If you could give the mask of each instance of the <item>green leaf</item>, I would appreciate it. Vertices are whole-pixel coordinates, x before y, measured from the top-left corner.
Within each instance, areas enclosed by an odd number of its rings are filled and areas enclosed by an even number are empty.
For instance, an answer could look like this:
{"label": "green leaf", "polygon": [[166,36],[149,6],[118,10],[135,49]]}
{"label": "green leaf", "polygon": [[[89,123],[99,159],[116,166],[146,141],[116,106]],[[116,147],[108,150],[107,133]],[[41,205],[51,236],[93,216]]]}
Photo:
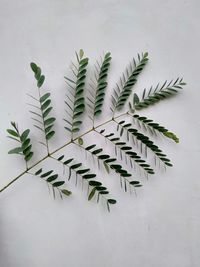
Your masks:
{"label": "green leaf", "polygon": [[22,133],[20,138],[23,143],[27,138],[30,132],[30,130],[28,129],[26,130]]}
{"label": "green leaf", "polygon": [[96,146],[94,143],[93,145],[91,145],[85,148],[85,149],[89,151],[90,150]]}
{"label": "green leaf", "polygon": [[114,199],[109,199],[106,201],[110,204],[116,204],[118,202]]}
{"label": "green leaf", "polygon": [[33,156],[33,152],[31,152],[27,155],[26,155],[24,159],[26,160],[24,161],[29,161],[32,157]]}
{"label": "green leaf", "polygon": [[129,183],[132,185],[137,185],[141,183],[138,181],[130,181]]}
{"label": "green leaf", "polygon": [[138,102],[140,101],[138,96],[135,92],[134,94],[133,101],[134,105],[140,103]]}
{"label": "green leaf", "polygon": [[73,158],[69,159],[63,162],[64,165],[68,165],[72,160],[73,162]]}
{"label": "green leaf", "polygon": [[73,193],[72,192],[66,189],[62,189],[61,191],[64,195],[69,196]]}
{"label": "green leaf", "polygon": [[25,149],[23,147],[23,153],[25,156],[29,156],[28,155],[31,151],[32,145],[27,146]]}
{"label": "green leaf", "polygon": [[103,186],[99,186],[95,187],[97,191],[100,191],[98,192],[103,191],[107,190],[107,188]]}
{"label": "green leaf", "polygon": [[49,118],[48,119],[44,121],[44,125],[47,126],[53,123],[56,119],[53,117]]}
{"label": "green leaf", "polygon": [[47,100],[47,98],[51,97],[50,96],[50,93],[47,93],[43,95],[40,99],[40,101],[41,103]]}
{"label": "green leaf", "polygon": [[39,79],[37,85],[39,89],[42,85],[43,85],[45,78],[44,74],[43,76],[42,74],[41,77]]}
{"label": "green leaf", "polygon": [[54,136],[55,132],[56,131],[52,131],[46,134],[46,139],[49,140]]}
{"label": "green leaf", "polygon": [[22,143],[22,147],[23,151],[25,150],[30,143],[30,139],[29,138],[27,139]]}
{"label": "green leaf", "polygon": [[78,164],[71,165],[70,168],[72,169],[76,169],[80,167],[81,165],[82,167],[82,163],[78,163]]}
{"label": "green leaf", "polygon": [[49,98],[48,100],[47,100],[42,104],[41,108],[43,111],[50,105],[51,101]]}
{"label": "green leaf", "polygon": [[92,154],[96,155],[97,154],[98,154],[104,150],[102,149],[99,149],[92,151]]}
{"label": "green leaf", "polygon": [[137,78],[144,68],[148,60],[147,55],[146,53],[141,55],[138,55],[138,60],[137,64],[135,59],[134,58],[130,67],[127,68],[125,73],[122,76],[120,80],[120,84],[117,84],[116,89],[114,89],[114,92],[112,96],[112,109],[113,111],[117,109],[117,110],[121,110],[124,106],[127,100],[132,92],[133,87],[137,81]]}
{"label": "green leaf", "polygon": [[101,182],[95,181],[89,181],[89,185],[92,186],[101,186],[103,184]]}
{"label": "green leaf", "polygon": [[32,62],[31,64],[30,62],[30,66],[33,72],[36,73],[37,73],[38,68],[36,64]]}
{"label": "green leaf", "polygon": [[59,187],[63,185],[64,183],[65,185],[65,181],[58,181],[52,184],[54,188],[55,187]]}
{"label": "green leaf", "polygon": [[94,197],[96,190],[95,186],[91,191],[88,197],[88,201],[89,201]]}
{"label": "green leaf", "polygon": [[56,160],[61,161],[64,157],[64,155],[62,155]]}
{"label": "green leaf", "polygon": [[54,174],[56,175],[49,176],[46,180],[47,182],[51,182],[57,179],[58,178],[58,174]]}
{"label": "green leaf", "polygon": [[84,177],[82,178],[86,179],[90,179],[96,177],[96,174],[87,174],[82,176]]}
{"label": "green leaf", "polygon": [[83,145],[83,140],[80,136],[78,139],[78,141],[79,145]]}
{"label": "green leaf", "polygon": [[52,107],[47,108],[44,112],[43,115],[44,118],[47,117],[47,116],[50,112],[52,109]]}
{"label": "green leaf", "polygon": [[7,132],[11,135],[17,137],[19,137],[18,133],[15,131],[11,129],[7,129]]}
{"label": "green leaf", "polygon": [[88,168],[86,169],[82,169],[77,171],[77,174],[83,174],[88,172],[89,171],[91,170]]}
{"label": "green leaf", "polygon": [[42,173],[42,168],[40,169],[34,173],[36,174],[34,175],[38,175]]}
{"label": "green leaf", "polygon": [[79,54],[80,59],[82,59],[84,55],[84,53],[83,49],[80,49]]}
{"label": "green leaf", "polygon": [[43,178],[49,176],[52,172],[53,174],[53,170],[52,170],[50,171],[49,171],[41,175],[40,177]]}

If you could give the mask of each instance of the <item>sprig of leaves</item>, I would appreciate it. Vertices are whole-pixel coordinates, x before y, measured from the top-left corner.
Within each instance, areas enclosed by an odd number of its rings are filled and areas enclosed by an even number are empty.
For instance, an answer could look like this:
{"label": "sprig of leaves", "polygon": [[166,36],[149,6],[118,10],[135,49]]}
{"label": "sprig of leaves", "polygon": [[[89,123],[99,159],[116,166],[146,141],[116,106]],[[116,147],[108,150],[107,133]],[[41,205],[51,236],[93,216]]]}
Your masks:
{"label": "sprig of leaves", "polygon": [[47,171],[45,172],[44,173],[42,168],[41,168],[34,173],[35,176],[39,176],[40,178],[45,180],[47,183],[49,189],[49,186],[51,186],[54,198],[55,200],[56,194],[56,190],[61,198],[62,200],[63,196],[63,195],[68,196],[70,196],[72,192],[67,189],[63,187],[65,183],[66,182],[62,180],[58,180],[59,176],[58,174],[55,174],[53,170]]}
{"label": "sprig of leaves", "polygon": [[[147,148],[154,153],[156,157],[160,159],[166,166],[173,166],[171,162],[163,152],[153,141],[149,139],[150,138],[137,130],[138,129],[133,128],[131,123],[126,123],[124,120],[119,122],[115,121],[117,124],[117,131],[121,130],[120,131],[120,136],[122,136],[125,132],[128,139],[130,134],[132,136],[135,143],[136,143],[136,139],[142,143],[140,144],[145,146],[145,152],[147,157]],[[142,151],[142,145],[141,147],[141,153]]]}
{"label": "sprig of leaves", "polygon": [[147,164],[145,160],[140,157],[134,150],[132,146],[128,145],[127,143],[123,141],[113,133],[105,134],[105,129],[104,129],[99,132],[97,130],[97,133],[101,135],[111,142],[115,147],[115,154],[117,157],[118,153],[118,149],[121,160],[123,159],[123,155],[125,155],[125,160],[127,164],[127,158],[128,158],[131,166],[132,168],[134,163],[135,164],[139,166],[139,168],[143,170],[146,176],[148,176],[148,174],[154,174],[154,171],[149,164]]}
{"label": "sprig of leaves", "polygon": [[38,93],[39,99],[36,98],[31,96],[36,102],[36,105],[30,105],[36,109],[37,110],[31,111],[33,110],[30,111],[33,116],[33,118],[32,118],[36,124],[33,125],[38,129],[43,132],[45,140],[45,143],[41,142],[40,143],[46,147],[49,155],[49,150],[48,141],[55,135],[55,131],[52,129],[54,125],[55,119],[56,121],[55,117],[50,116],[50,114],[53,108],[52,108],[51,104],[50,93],[47,93],[41,94],[41,86],[43,85],[45,78],[45,76],[41,74],[41,68],[34,63],[32,62],[30,65],[33,72],[34,72],[36,81],[37,81]]}
{"label": "sprig of leaves", "polygon": [[111,157],[109,154],[105,154],[103,149],[96,146],[96,144],[93,144],[86,147],[79,145],[80,147],[91,154],[93,158],[96,157],[98,164],[99,170],[100,168],[100,163],[101,161],[103,165],[108,173],[110,173],[110,170],[114,170],[119,176],[120,178],[120,182],[121,188],[124,188],[124,191],[127,192],[127,185],[129,185],[129,187],[131,193],[131,189],[130,187],[133,186],[134,188],[142,186],[139,181],[133,180],[129,180],[130,177],[132,177],[132,173],[131,175],[126,169],[124,169],[122,165],[118,163],[116,158]]}
{"label": "sprig of leaves", "polygon": [[116,85],[116,87],[112,96],[112,105],[111,109],[114,113],[115,111],[116,110],[121,110],[124,106],[126,102],[132,91],[133,86],[134,86],[137,81],[138,75],[141,73],[148,61],[148,53],[146,52],[139,55],[138,53],[138,61],[136,61],[133,57],[133,62],[127,67],[125,72],[120,79],[120,83]]}
{"label": "sprig of leaves", "polygon": [[105,92],[107,85],[107,78],[110,65],[111,57],[111,53],[109,52],[107,52],[104,57],[101,64],[100,65],[97,61],[97,65],[95,67],[95,74],[94,72],[95,80],[91,85],[90,83],[91,89],[89,92],[90,96],[88,98],[89,101],[88,106],[90,107],[91,111],[91,119],[93,122],[94,125],[94,118],[102,113],[102,108],[105,96]]}
{"label": "sprig of leaves", "polygon": [[136,93],[133,96],[133,102],[129,104],[131,110],[139,110],[143,108],[145,108],[169,97],[173,96],[178,93],[178,91],[182,89],[184,85],[186,85],[182,78],[177,78],[175,81],[171,80],[170,82],[166,81],[160,86],[159,83],[157,84],[155,88],[154,89],[152,85],[148,91],[146,88],[143,91],[142,97],[140,99]]}
{"label": "sprig of leaves", "polygon": [[79,132],[82,121],[80,118],[83,113],[84,113],[85,107],[84,92],[86,75],[87,71],[86,67],[87,67],[89,59],[85,57],[84,58],[84,53],[82,49],[79,52],[79,56],[76,52],[77,62],[77,67],[74,63],[72,68],[73,69],[71,69],[75,79],[71,79],[67,77],[65,77],[67,83],[69,87],[68,90],[69,90],[66,95],[67,99],[66,99],[65,103],[67,106],[67,111],[66,109],[67,116],[68,117],[63,120],[68,124],[64,128],[71,133],[71,137],[73,140],[73,134]]}
{"label": "sprig of leaves", "polygon": [[[110,65],[111,57],[110,53],[106,53],[101,63],[97,63],[94,83],[89,91],[89,106],[91,110],[91,118],[93,122],[93,128],[74,138],[74,134],[79,132],[82,121],[82,115],[85,109],[85,102],[84,95],[88,61],[81,48],[78,55],[76,52],[77,64],[72,63],[72,71],[74,78],[65,77],[68,86],[68,90],[66,95],[67,117],[64,119],[67,124],[65,128],[71,135],[71,140],[53,151],[49,151],[48,143],[55,133],[53,129],[55,118],[49,115],[52,109],[51,102],[50,93],[41,93],[45,78],[41,71],[41,68],[34,63],[31,63],[31,68],[34,73],[37,85],[39,97],[31,96],[36,102],[30,105],[35,109],[30,111],[33,115],[33,120],[37,123],[33,125],[44,133],[45,143],[39,142],[47,147],[48,154],[30,167],[27,163],[33,155],[32,148],[29,136],[30,130],[28,129],[21,133],[19,132],[18,127],[13,121],[11,124],[14,129],[8,129],[9,137],[18,142],[19,146],[9,151],[10,154],[19,154],[24,156],[26,164],[26,170],[15,178],[0,190],[1,192],[37,165],[50,157],[55,159],[63,165],[65,174],[65,166],[68,170],[68,181],[74,173],[76,177],[76,185],[80,177],[83,185],[86,182],[88,186],[88,200],[96,198],[97,202],[101,199],[105,199],[108,210],[110,211],[110,205],[115,204],[116,200],[109,197],[109,191],[100,181],[96,180],[96,174],[83,166],[82,162],[78,162],[73,158],[65,159],[64,154],[56,159],[53,155],[70,144],[77,144],[97,159],[98,167],[102,163],[108,173],[112,169],[120,178],[121,187],[126,191],[131,188],[135,189],[142,186],[139,180],[132,180],[132,171],[128,172],[122,165],[119,160],[125,159],[125,163],[131,167],[135,173],[139,170],[139,174],[148,177],[149,174],[154,174],[154,171],[148,163],[143,158],[144,155],[148,158],[147,151],[153,153],[155,160],[155,166],[157,163],[157,158],[164,166],[172,166],[171,162],[158,146],[147,136],[134,127],[137,121],[137,127],[142,128],[148,133],[159,133],[178,142],[176,135],[152,120],[134,113],[136,109],[141,109],[176,94],[185,84],[182,79],[164,83],[148,90],[144,89],[141,99],[134,93],[133,102],[129,106],[131,113],[127,111],[119,116],[115,116],[115,112],[121,110],[125,105],[140,74],[144,68],[148,61],[148,54],[144,53],[131,63],[127,68],[116,87],[112,96],[112,105],[111,109],[113,113],[111,118],[98,125],[94,125],[94,121],[97,116],[101,114],[107,85],[107,78]],[[41,167],[34,175],[44,179],[52,188],[53,194],[55,198],[57,191],[61,198],[63,194],[68,196],[72,193],[63,187],[65,182],[58,179],[58,174],[55,174],[53,170],[43,172]],[[99,148],[96,143],[86,147],[84,146],[82,137],[96,132],[103,137],[115,148],[115,157],[112,157]],[[113,130],[107,135],[104,130],[97,131],[98,127],[106,126],[108,123],[117,125],[117,131]],[[134,121],[134,126],[130,123],[126,123],[126,118],[122,121],[116,121],[123,116],[132,116]],[[137,154],[134,150],[140,148]],[[118,137],[115,132],[120,132]]]}
{"label": "sprig of leaves", "polygon": [[64,167],[68,167],[69,172],[68,175],[68,180],[71,180],[72,170],[75,174],[76,179],[75,184],[77,185],[79,176],[82,180],[82,188],[85,181],[88,185],[88,200],[91,200],[95,195],[96,193],[97,197],[97,204],[99,201],[100,197],[104,198],[106,201],[106,203],[108,211],[110,211],[110,204],[115,204],[118,202],[114,199],[108,198],[106,197],[109,193],[108,189],[103,185],[100,181],[96,180],[96,174],[92,173],[91,174],[90,168],[85,168],[82,163],[80,163],[74,162],[74,158],[65,159],[64,155],[59,156],[56,160],[62,163]]}
{"label": "sprig of leaves", "polygon": [[133,115],[130,116],[132,116],[134,120],[141,129],[142,125],[144,130],[145,129],[147,131],[149,130],[152,134],[156,135],[156,132],[158,132],[162,134],[166,137],[170,139],[171,139],[177,143],[179,143],[179,138],[173,133],[163,126],[162,127],[159,123],[155,123],[152,119],[150,119],[144,116],[140,116],[137,114]]}
{"label": "sprig of leaves", "polygon": [[32,146],[31,141],[29,137],[30,130],[28,129],[24,130],[21,134],[19,131],[18,126],[15,122],[11,122],[11,127],[12,125],[13,129],[7,129],[7,133],[10,135],[8,137],[18,142],[19,144],[20,145],[16,147],[8,152],[8,154],[14,154],[23,155],[26,163],[32,158],[33,154],[32,150]]}

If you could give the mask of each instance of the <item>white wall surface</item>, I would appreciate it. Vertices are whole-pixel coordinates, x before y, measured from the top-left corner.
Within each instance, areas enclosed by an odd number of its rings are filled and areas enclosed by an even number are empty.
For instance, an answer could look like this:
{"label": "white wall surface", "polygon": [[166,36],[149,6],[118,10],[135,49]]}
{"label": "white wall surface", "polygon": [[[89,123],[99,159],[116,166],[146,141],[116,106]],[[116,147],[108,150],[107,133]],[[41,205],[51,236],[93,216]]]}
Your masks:
{"label": "white wall surface", "polygon": [[[0,195],[0,267],[101,267],[200,267],[200,189],[199,166],[200,147],[199,136],[200,130],[199,111],[200,33],[199,29],[200,21],[200,2],[196,0],[139,0],[116,0],[86,1],[56,0],[0,0],[0,171],[0,189],[24,169],[23,162],[17,156],[8,156],[7,151],[14,145],[6,136],[5,130],[11,120],[16,120],[21,127],[31,127],[35,152],[34,162],[46,152],[37,144],[41,134],[33,128],[27,104],[30,100],[26,94],[36,92],[35,83],[29,64],[32,60],[40,65],[46,76],[46,82],[44,88],[52,93],[54,113],[58,119],[56,124],[57,134],[51,145],[51,149],[58,147],[67,141],[66,133],[63,128],[64,105],[63,101],[66,90],[66,85],[62,76],[69,74],[69,65],[74,56],[74,51],[82,47],[90,58],[90,72],[96,59],[105,51],[111,51],[113,59],[110,73],[107,103],[110,99],[109,94],[128,62],[139,52],[148,51],[150,59],[135,88],[138,93],[145,87],[179,76],[184,78],[187,83],[186,89],[174,98],[158,104],[140,113],[151,117],[176,133],[181,138],[178,145],[166,140],[157,141],[174,163],[174,167],[164,172],[160,171],[148,181],[142,179],[144,187],[138,191],[137,198],[121,191],[115,175],[107,176],[103,170],[99,176],[109,187],[118,203],[109,214],[102,205],[87,201],[86,192],[81,190],[80,186],[76,188],[72,179],[67,185],[73,192],[72,197],[54,201],[49,194],[44,182],[34,177],[24,176]],[[53,168],[62,174],[62,168],[49,159],[43,164],[48,168]],[[64,151],[69,156],[73,154],[84,159],[84,154],[70,147]],[[98,173],[97,167],[85,161]],[[97,142],[97,135],[92,139]],[[105,145],[102,139],[99,144]],[[86,142],[91,142],[90,136]]]}

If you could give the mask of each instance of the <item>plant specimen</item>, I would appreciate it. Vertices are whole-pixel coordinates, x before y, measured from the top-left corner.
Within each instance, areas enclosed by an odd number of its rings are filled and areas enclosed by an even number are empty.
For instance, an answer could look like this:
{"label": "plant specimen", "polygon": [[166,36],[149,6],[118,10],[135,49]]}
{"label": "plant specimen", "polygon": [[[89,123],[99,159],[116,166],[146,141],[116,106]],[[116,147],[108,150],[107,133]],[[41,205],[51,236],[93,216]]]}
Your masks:
{"label": "plant specimen", "polygon": [[[110,191],[90,168],[86,158],[86,164],[81,161],[63,154],[56,156],[56,154],[69,145],[77,146],[89,156],[90,155],[98,165],[99,169],[104,168],[108,175],[112,170],[119,178],[121,188],[126,192],[136,192],[137,188],[142,186],[141,179],[134,179],[135,175],[147,178],[155,173],[157,166],[165,168],[173,166],[170,159],[152,139],[159,135],[178,143],[179,139],[175,134],[163,126],[149,118],[136,113],[167,98],[169,98],[177,94],[185,84],[181,78],[153,86],[148,89],[144,89],[141,96],[133,93],[134,87],[141,73],[148,62],[148,53],[138,54],[137,58],[132,60],[120,78],[111,95],[110,114],[110,118],[99,125],[95,122],[102,114],[104,102],[108,85],[108,75],[111,63],[111,56],[110,52],[105,53],[103,57],[94,67],[94,73],[93,78],[89,84],[86,80],[89,60],[81,49],[76,55],[76,63],[72,63],[71,69],[73,78],[65,77],[67,88],[66,97],[64,101],[66,112],[63,117],[66,134],[70,137],[70,141],[53,151],[50,150],[49,145],[52,138],[56,138],[56,131],[54,125],[56,118],[51,115],[52,111],[51,96],[49,92],[43,92],[43,85],[45,81],[45,77],[42,73],[41,68],[35,63],[30,64],[36,83],[38,93],[38,97],[30,95],[34,102],[31,106],[31,113],[33,124],[40,132],[42,140],[40,144],[45,146],[47,155],[30,166],[29,162],[34,155],[30,137],[30,128],[20,131],[17,123],[11,122],[11,129],[7,129],[10,138],[19,145],[7,153],[12,154],[17,154],[23,156],[25,164],[25,170],[0,190],[2,192],[22,176],[28,174],[38,177],[44,180],[47,184],[54,197],[59,196],[70,196],[71,192],[66,186],[66,181],[75,180],[75,185],[81,180],[82,186],[87,185],[87,190],[88,200],[96,199],[98,203],[101,199],[105,203],[109,212],[110,206],[118,203],[114,198],[110,197]],[[33,172],[33,169],[49,158],[54,160],[65,169],[63,175],[58,174],[53,170],[44,170],[40,168]],[[89,134],[97,134],[99,138],[104,140],[113,151],[114,155],[108,153],[96,142],[89,145],[85,145],[84,138]],[[81,132],[84,121],[84,114],[87,109],[91,123],[90,127],[86,132]],[[154,163],[150,163],[148,159],[153,155]],[[107,126],[108,124],[112,126],[112,131],[108,131]],[[127,164],[131,168],[131,172],[127,170]],[[131,98],[129,103],[127,103],[129,98]]]}

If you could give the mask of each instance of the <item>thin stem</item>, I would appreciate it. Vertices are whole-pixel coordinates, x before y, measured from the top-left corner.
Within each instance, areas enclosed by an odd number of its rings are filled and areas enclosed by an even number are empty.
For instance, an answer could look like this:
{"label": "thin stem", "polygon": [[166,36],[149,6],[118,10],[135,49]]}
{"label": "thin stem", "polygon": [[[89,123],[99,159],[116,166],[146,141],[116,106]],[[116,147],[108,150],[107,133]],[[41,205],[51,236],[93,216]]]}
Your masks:
{"label": "thin stem", "polygon": [[[113,121],[113,118],[112,118],[102,123],[95,127],[82,134],[74,139],[68,142],[60,147],[56,149],[50,153],[50,152],[44,157],[37,162],[33,164],[33,165],[29,167],[23,172],[17,176],[6,185],[2,188],[0,189],[0,193],[4,191],[6,189],[16,181],[30,170],[38,165],[48,158],[55,154],[57,152],[61,150],[73,142],[86,135],[93,131],[94,131],[98,128],[109,123],[109,122]],[[124,113],[120,115],[115,118],[118,118],[127,114],[128,113]]]}
{"label": "thin stem", "polygon": [[27,173],[27,170],[25,171],[24,172],[20,174],[11,181],[5,186],[1,189],[0,188],[0,193],[3,191],[16,181],[22,176]]}

